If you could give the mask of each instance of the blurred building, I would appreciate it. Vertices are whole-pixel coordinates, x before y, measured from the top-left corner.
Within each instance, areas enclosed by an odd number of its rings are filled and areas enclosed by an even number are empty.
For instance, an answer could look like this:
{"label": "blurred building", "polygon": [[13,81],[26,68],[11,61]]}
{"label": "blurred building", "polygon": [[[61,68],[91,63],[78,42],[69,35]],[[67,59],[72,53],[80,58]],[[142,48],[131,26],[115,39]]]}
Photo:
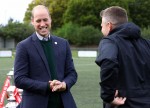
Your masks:
{"label": "blurred building", "polygon": [[0,49],[14,49],[15,47],[15,39],[4,39],[0,37]]}

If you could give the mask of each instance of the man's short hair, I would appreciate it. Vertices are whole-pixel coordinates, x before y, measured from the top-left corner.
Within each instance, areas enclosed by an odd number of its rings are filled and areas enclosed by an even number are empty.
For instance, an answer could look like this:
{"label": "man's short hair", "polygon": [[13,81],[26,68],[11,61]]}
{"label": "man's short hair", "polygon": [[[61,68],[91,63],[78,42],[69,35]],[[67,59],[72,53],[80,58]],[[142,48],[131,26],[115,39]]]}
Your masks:
{"label": "man's short hair", "polygon": [[105,18],[107,21],[112,23],[113,24],[118,25],[128,22],[128,18],[126,10],[124,8],[117,6],[111,6],[113,7],[106,8],[106,9],[101,11],[100,14],[100,16]]}
{"label": "man's short hair", "polygon": [[43,5],[38,5],[34,7],[31,12],[31,20],[34,16],[34,12],[37,8],[46,9],[49,14],[50,17],[50,15],[49,11],[47,7]]}

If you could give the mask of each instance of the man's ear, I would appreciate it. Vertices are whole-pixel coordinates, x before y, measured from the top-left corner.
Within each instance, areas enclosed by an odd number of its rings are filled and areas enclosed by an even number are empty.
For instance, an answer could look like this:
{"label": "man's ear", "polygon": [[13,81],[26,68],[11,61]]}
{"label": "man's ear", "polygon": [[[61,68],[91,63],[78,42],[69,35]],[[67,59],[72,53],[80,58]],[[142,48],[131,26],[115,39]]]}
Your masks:
{"label": "man's ear", "polygon": [[108,21],[109,31],[112,31],[113,27],[113,25],[110,21],[109,23]]}

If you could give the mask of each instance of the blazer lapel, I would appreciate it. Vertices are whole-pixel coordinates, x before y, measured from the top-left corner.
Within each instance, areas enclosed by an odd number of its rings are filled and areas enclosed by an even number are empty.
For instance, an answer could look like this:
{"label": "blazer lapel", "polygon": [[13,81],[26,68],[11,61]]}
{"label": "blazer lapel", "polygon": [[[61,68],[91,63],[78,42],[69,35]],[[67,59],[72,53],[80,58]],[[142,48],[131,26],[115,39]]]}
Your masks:
{"label": "blazer lapel", "polygon": [[35,33],[32,35],[32,38],[34,42],[33,43],[36,48],[44,63],[46,67],[48,73],[50,77],[51,77],[49,68],[47,60],[43,49],[38,38]]}
{"label": "blazer lapel", "polygon": [[57,78],[58,76],[57,71],[58,73],[57,69],[58,69],[57,65],[57,61],[59,61],[59,57],[58,59],[59,55],[58,56],[59,48],[59,44],[57,40],[54,36],[51,35],[52,45],[54,53],[54,57],[56,69]]}
{"label": "blazer lapel", "polygon": [[54,36],[51,36],[52,41],[52,45],[54,52],[55,58],[59,59],[57,57],[59,49],[58,50],[59,46],[58,48],[59,44],[57,41],[57,38],[56,40]]}

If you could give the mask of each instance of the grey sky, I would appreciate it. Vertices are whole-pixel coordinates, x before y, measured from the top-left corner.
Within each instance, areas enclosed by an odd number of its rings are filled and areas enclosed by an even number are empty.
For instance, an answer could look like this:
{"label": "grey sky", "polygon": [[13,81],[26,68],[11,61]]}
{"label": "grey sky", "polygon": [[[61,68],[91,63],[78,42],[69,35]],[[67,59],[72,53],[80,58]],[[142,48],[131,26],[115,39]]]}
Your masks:
{"label": "grey sky", "polygon": [[17,21],[22,22],[24,17],[25,12],[27,9],[28,8],[28,4],[31,3],[32,0],[0,0],[0,24],[7,24],[7,23],[10,18],[13,18],[15,22],[17,19]]}

